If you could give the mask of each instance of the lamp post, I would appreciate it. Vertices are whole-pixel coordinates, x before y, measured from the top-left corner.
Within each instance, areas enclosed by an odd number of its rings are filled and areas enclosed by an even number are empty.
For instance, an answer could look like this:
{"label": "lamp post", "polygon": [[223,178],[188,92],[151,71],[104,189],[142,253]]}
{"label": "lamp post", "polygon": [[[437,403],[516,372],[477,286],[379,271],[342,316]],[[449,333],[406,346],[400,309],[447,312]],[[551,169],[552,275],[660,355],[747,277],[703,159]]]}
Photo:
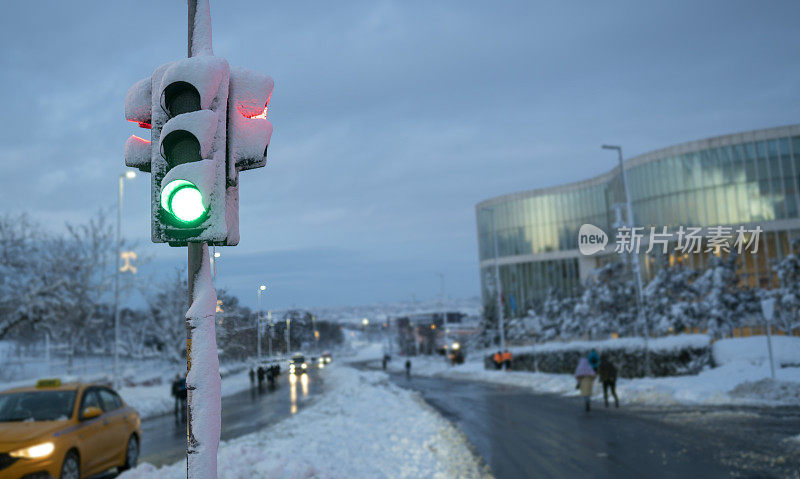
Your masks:
{"label": "lamp post", "polygon": [[289,314],[286,318],[286,332],[285,336],[286,342],[286,353],[288,357],[290,354],[290,330],[291,318],[291,314]]}
{"label": "lamp post", "polygon": [[272,335],[271,331],[272,323],[272,317],[271,310],[267,312],[268,332],[268,355],[271,359],[272,357]]}
{"label": "lamp post", "polygon": [[[636,283],[637,293],[636,299],[637,303],[637,317],[644,327],[645,353],[645,372],[648,377],[650,374],[650,359],[648,343],[649,339],[649,326],[648,321],[643,312],[643,283],[640,271],[640,261],[638,251],[632,253],[632,265]],[[632,236],[635,223],[629,190],[626,171],[624,165],[622,150],[621,146],[609,145],[602,145],[601,149],[616,150],[618,154],[619,165],[626,204],[626,213],[628,225],[631,229]]]}
{"label": "lamp post", "polygon": [[[444,336],[445,352],[447,353],[450,347],[447,314],[445,307],[445,278],[443,273],[437,271],[436,275],[439,276],[441,284],[441,309],[443,320]],[[444,356],[447,358],[447,355]]]}
{"label": "lamp post", "polygon": [[263,284],[258,287],[258,300],[257,327],[257,358],[260,363],[261,359],[261,330],[262,308],[262,301],[261,303],[262,292],[266,290],[266,285]]}
{"label": "lamp post", "polygon": [[211,256],[210,260],[212,269],[212,279],[215,279],[217,272],[217,260],[221,257],[221,253],[216,251],[214,246],[214,250],[212,255]]}
{"label": "lamp post", "polygon": [[486,207],[482,209],[489,211],[491,214],[493,237],[494,263],[494,272],[496,295],[496,304],[498,315],[500,342],[500,346],[501,350],[505,350],[506,346],[506,341],[504,327],[504,314],[502,302],[502,293],[499,274],[499,264],[498,241],[495,219],[495,212],[493,207]]}
{"label": "lamp post", "polygon": [[116,257],[116,266],[114,280],[114,350],[113,367],[114,385],[118,390],[120,385],[119,364],[119,324],[120,320],[119,316],[119,283],[121,252],[121,231],[123,200],[124,180],[135,178],[136,174],[134,170],[129,170],[124,173],[120,174],[118,178],[118,207],[115,255]]}

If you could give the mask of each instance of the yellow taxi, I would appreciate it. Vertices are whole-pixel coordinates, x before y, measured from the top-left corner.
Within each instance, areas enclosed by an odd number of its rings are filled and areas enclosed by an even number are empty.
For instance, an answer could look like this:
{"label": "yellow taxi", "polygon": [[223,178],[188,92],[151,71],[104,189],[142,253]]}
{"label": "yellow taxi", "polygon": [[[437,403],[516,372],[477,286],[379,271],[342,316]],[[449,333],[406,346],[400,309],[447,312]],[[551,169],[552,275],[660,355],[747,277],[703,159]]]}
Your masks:
{"label": "yellow taxi", "polygon": [[19,479],[79,479],[116,467],[123,469],[135,467],[138,459],[141,434],[140,417],[135,410],[124,403],[118,394],[109,388],[98,384],[76,383],[61,383],[58,379],[38,381],[35,387],[18,388],[0,392],[0,479]]}

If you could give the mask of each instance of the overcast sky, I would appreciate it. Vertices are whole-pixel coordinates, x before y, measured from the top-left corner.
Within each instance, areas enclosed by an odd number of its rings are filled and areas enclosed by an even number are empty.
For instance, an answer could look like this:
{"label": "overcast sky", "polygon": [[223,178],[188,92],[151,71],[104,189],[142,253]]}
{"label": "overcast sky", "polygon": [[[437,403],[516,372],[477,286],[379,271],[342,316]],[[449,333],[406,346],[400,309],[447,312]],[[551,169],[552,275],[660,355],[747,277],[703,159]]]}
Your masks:
{"label": "overcast sky", "polygon": [[[217,282],[254,306],[258,283],[270,285],[265,301],[270,307],[355,304],[434,297],[439,291],[438,270],[446,275],[448,295],[466,297],[479,294],[474,204],[488,197],[587,178],[614,167],[615,154],[599,150],[604,141],[623,145],[626,156],[709,136],[800,122],[800,38],[798,31],[800,4],[793,2],[569,2],[379,1],[329,2],[211,1],[214,52],[232,63],[271,74],[276,84],[268,115],[275,127],[266,168],[244,172],[241,178],[241,243],[221,251]],[[54,231],[67,222],[84,222],[100,206],[114,206],[117,175],[124,170],[123,145],[129,134],[150,135],[123,119],[126,90],[161,64],[186,55],[186,2],[181,0],[9,2],[0,19],[0,84],[3,102],[0,136],[2,213],[25,211]],[[149,243],[149,174],[125,183],[124,235],[155,260],[139,271],[143,281],[186,262],[184,249]]]}

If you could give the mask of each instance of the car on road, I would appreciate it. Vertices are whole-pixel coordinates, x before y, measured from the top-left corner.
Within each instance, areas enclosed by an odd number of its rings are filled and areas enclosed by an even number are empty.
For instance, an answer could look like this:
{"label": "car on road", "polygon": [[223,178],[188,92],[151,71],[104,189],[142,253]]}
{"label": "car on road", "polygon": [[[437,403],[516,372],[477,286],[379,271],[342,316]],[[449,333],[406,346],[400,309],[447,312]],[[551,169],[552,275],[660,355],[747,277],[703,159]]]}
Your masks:
{"label": "car on road", "polygon": [[139,456],[141,432],[141,420],[139,414],[124,402],[115,391],[101,384],[72,382],[63,384],[59,379],[39,380],[35,386],[12,389],[0,392],[0,477],[78,479],[100,473],[112,468],[127,469],[135,467]]}
{"label": "car on road", "polygon": [[304,356],[299,354],[293,356],[290,363],[289,368],[289,374],[306,374],[308,366]]}
{"label": "car on road", "polygon": [[324,352],[321,357],[325,364],[331,363],[332,359],[332,357],[331,353],[327,352]]}

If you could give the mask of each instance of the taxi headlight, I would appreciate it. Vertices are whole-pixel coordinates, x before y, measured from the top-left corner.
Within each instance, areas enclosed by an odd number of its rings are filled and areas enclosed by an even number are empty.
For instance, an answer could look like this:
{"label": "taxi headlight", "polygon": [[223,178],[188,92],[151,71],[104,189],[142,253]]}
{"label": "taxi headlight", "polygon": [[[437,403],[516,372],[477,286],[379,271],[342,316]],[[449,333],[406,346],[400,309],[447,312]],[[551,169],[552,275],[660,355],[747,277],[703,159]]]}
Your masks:
{"label": "taxi headlight", "polygon": [[54,444],[50,442],[40,444],[10,452],[9,455],[16,458],[20,458],[35,459],[47,457],[54,451]]}

